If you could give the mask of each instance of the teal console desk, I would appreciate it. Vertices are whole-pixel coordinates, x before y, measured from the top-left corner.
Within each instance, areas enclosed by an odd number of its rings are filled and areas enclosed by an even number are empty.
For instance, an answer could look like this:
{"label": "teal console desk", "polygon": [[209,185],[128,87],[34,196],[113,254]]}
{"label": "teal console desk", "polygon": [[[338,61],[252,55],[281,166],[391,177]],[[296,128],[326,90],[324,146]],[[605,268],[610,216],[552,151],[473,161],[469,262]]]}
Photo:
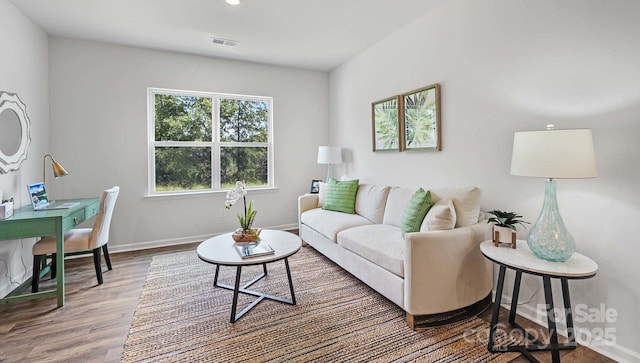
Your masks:
{"label": "teal console desk", "polygon": [[[80,203],[69,209],[56,210],[36,211],[30,206],[22,207],[14,210],[14,215],[7,219],[0,220],[0,240],[7,240],[38,237],[53,235],[57,240],[57,272],[56,289],[47,291],[18,295],[11,294],[0,300],[0,304],[12,302],[52,296],[57,296],[57,307],[63,307],[65,300],[64,271],[64,252],[63,245],[65,232],[97,214],[99,207],[99,198],[94,198],[65,200],[64,202],[76,202]],[[18,291],[24,287],[25,283],[15,291]]]}

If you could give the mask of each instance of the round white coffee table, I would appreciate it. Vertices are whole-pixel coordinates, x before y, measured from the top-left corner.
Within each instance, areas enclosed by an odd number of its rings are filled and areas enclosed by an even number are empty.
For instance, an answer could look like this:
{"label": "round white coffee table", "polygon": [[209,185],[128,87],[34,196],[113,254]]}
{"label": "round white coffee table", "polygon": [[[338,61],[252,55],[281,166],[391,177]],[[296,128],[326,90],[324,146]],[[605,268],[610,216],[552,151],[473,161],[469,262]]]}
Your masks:
{"label": "round white coffee table", "polygon": [[[261,230],[260,239],[268,244],[274,250],[274,254],[247,258],[242,258],[236,249],[236,245],[229,233],[213,237],[201,243],[197,248],[198,257],[202,260],[216,265],[216,270],[214,280],[214,286],[234,291],[230,321],[234,323],[263,300],[267,299],[291,305],[296,305],[294,290],[288,261],[288,257],[299,251],[302,245],[301,238],[289,232],[274,230]],[[267,263],[275,262],[284,259],[291,295],[291,299],[287,299],[246,289],[267,275]],[[220,266],[236,266],[236,276],[234,286],[218,283],[218,278]],[[241,286],[240,282],[242,266],[263,265],[263,273]],[[251,295],[259,297],[239,313],[236,315],[237,301],[239,293]]]}
{"label": "round white coffee table", "polygon": [[[517,240],[516,249],[500,247],[496,247],[490,239],[479,244],[482,254],[488,259],[499,265],[499,272],[489,336],[488,349],[491,353],[508,352],[519,352],[532,362],[538,362],[529,352],[536,351],[551,351],[552,363],[560,363],[560,350],[575,349],[576,345],[568,281],[570,279],[587,279],[596,275],[598,268],[597,263],[585,256],[575,252],[569,259],[563,262],[555,262],[543,260],[535,256],[524,240]],[[546,303],[549,338],[549,344],[544,344],[515,322],[518,298],[522,273],[542,276]],[[497,328],[506,270],[507,268],[516,271],[509,318],[509,323],[514,329],[520,331],[526,338],[526,342],[534,343],[516,346],[494,347],[494,340]],[[554,311],[554,304],[551,286],[551,277],[561,280],[565,319],[567,328],[568,342],[564,344],[559,344]]]}

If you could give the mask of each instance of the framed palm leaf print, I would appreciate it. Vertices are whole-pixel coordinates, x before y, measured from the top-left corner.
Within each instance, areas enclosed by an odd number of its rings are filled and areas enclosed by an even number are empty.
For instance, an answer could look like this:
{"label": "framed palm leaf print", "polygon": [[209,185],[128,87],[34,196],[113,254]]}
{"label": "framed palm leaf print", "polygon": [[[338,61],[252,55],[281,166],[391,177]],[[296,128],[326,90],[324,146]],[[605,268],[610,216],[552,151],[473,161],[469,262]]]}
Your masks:
{"label": "framed palm leaf print", "polygon": [[400,95],[401,107],[400,119],[401,129],[401,150],[427,150],[440,151],[442,148],[441,144],[440,89],[440,84],[435,84]]}
{"label": "framed palm leaf print", "polygon": [[395,96],[372,103],[372,125],[373,147],[373,151],[400,151],[401,139],[399,111],[400,100],[400,96]]}

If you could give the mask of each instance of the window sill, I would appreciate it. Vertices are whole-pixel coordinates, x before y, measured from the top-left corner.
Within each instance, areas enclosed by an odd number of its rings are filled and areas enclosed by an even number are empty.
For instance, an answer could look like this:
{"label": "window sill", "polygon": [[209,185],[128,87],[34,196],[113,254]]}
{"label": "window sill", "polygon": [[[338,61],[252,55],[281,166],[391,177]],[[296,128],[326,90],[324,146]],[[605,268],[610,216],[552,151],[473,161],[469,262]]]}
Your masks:
{"label": "window sill", "polygon": [[[205,191],[196,191],[184,192],[162,193],[146,194],[142,196],[143,200],[153,200],[176,199],[184,199],[198,197],[205,197],[226,196],[228,190],[220,190],[214,191],[209,190]],[[268,193],[273,193],[278,191],[279,187],[265,187],[263,188],[256,188],[248,189],[247,192],[248,195]]]}

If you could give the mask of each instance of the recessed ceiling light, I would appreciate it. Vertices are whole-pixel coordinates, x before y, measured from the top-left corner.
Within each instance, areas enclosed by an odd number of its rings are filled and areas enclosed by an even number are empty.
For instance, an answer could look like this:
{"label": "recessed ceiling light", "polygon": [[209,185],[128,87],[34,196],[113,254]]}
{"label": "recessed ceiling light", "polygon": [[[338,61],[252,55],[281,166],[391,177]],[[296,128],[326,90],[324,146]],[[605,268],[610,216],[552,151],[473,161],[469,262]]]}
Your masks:
{"label": "recessed ceiling light", "polygon": [[235,40],[220,38],[212,37],[211,39],[213,44],[220,45],[222,45],[234,47],[239,44],[239,42]]}
{"label": "recessed ceiling light", "polygon": [[225,0],[228,4],[233,5],[238,5],[240,4],[240,0]]}

